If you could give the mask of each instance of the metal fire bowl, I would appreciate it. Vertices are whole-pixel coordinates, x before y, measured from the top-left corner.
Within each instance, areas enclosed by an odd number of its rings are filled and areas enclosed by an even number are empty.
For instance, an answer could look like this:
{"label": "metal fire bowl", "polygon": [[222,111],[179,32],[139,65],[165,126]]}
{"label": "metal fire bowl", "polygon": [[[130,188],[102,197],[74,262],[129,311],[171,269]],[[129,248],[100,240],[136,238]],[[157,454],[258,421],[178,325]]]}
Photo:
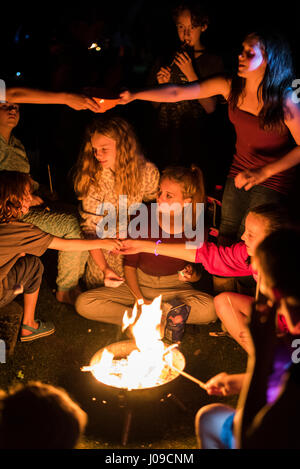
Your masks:
{"label": "metal fire bowl", "polygon": [[[148,396],[152,398],[158,394],[163,394],[170,389],[170,383],[174,382],[181,374],[174,372],[170,378],[161,384],[152,387],[135,389],[130,390],[105,384],[101,381],[97,380],[100,385],[106,387],[110,394],[123,392],[135,398],[138,396],[145,398]],[[104,350],[105,349],[114,354],[115,359],[119,359],[126,358],[133,350],[137,349],[135,342],[132,340],[127,340],[113,343],[97,351],[91,359],[90,364],[92,366],[99,362]],[[185,368],[185,356],[176,348],[172,350],[173,356],[173,365],[181,371]],[[165,343],[166,350],[168,347]]]}

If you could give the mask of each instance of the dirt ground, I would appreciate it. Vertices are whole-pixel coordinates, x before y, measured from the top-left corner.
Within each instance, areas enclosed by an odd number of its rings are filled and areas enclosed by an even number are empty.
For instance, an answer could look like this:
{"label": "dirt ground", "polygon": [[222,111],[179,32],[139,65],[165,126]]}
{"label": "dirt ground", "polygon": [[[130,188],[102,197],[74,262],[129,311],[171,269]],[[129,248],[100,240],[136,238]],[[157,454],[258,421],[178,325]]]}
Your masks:
{"label": "dirt ground", "polygon": [[[38,303],[36,317],[53,321],[56,327],[55,335],[29,343],[17,343],[13,357],[8,359],[6,363],[0,365],[0,388],[7,390],[12,384],[37,380],[64,388],[80,405],[88,413],[88,424],[85,435],[79,447],[86,449],[113,449],[117,448],[140,449],[196,449],[196,441],[194,429],[194,420],[197,410],[204,405],[214,402],[221,402],[236,406],[236,398],[218,398],[209,396],[195,383],[181,376],[168,385],[152,390],[139,392],[133,391],[123,394],[99,384],[90,373],[83,373],[80,368],[88,364],[96,351],[105,346],[123,339],[120,329],[116,326],[91,321],[79,316],[72,306],[59,303],[55,300],[53,275],[47,275],[47,263],[54,260],[44,257],[45,272]],[[183,341],[180,348],[186,359],[186,372],[203,381],[222,371],[233,373],[245,371],[246,353],[229,337],[216,338],[209,336],[209,331],[220,330],[219,322],[211,325],[203,326],[187,325]]]}

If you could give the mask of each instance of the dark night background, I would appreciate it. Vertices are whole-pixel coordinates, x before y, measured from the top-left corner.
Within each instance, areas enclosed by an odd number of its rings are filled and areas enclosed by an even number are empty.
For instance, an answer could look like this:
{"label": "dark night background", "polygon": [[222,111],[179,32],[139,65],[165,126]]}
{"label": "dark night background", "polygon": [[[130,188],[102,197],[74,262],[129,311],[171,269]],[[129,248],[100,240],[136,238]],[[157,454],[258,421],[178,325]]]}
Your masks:
{"label": "dark night background", "polygon": [[[141,87],[147,85],[153,64],[158,55],[168,54],[178,38],[169,10],[175,1],[141,0],[120,2],[113,1],[85,2],[70,4],[56,2],[12,4],[1,8],[1,78],[6,81],[7,86],[24,86],[48,90],[82,92],[87,86],[102,88],[113,97],[124,87]],[[76,160],[86,124],[94,115],[89,111],[76,112],[65,106],[24,105],[21,110],[21,120],[15,132],[25,145],[31,164],[32,174],[38,181],[47,183],[47,163],[51,165],[54,187],[63,198],[75,201],[70,177],[66,183],[69,171]],[[239,47],[246,33],[259,28],[272,28],[284,34],[289,41],[293,52],[297,78],[299,74],[299,52],[297,48],[300,35],[298,24],[299,18],[295,2],[211,2],[207,3],[211,18],[211,24],[204,40],[210,49],[222,56],[226,69],[230,74],[235,68]],[[133,123],[147,156],[155,162],[155,155],[148,153],[147,145],[151,136],[149,130],[153,109],[151,103],[135,102],[128,106],[118,107],[113,111],[122,115]],[[225,125],[220,131],[222,162],[216,183],[222,183],[232,154],[232,138],[231,129]],[[92,42],[98,42],[102,48],[100,52],[88,49]]]}
{"label": "dark night background", "polygon": [[[111,0],[104,2],[100,0],[67,5],[63,2],[24,3],[20,5],[11,2],[1,6],[0,47],[1,53],[0,78],[5,80],[8,87],[23,86],[47,90],[81,92],[88,86],[104,88],[108,94],[117,95],[123,87],[143,87],[148,83],[154,61],[158,55],[168,55],[177,36],[170,12],[171,0],[126,0],[122,2]],[[56,257],[49,250],[43,259],[46,269],[38,306],[38,314],[55,322],[56,332],[49,340],[37,341],[31,344],[17,344],[14,355],[0,373],[0,388],[5,388],[12,383],[21,379],[48,382],[62,387],[71,393],[89,414],[90,422],[88,448],[119,448],[121,443],[109,443],[108,426],[114,433],[119,420],[114,421],[110,413],[103,419],[99,407],[100,400],[90,400],[95,395],[88,376],[82,376],[80,366],[88,364],[91,356],[97,349],[115,341],[119,333],[113,325],[89,321],[75,314],[72,306],[59,303],[54,298]],[[89,111],[77,111],[61,105],[27,105],[21,105],[21,119],[15,133],[23,142],[30,160],[32,176],[38,181],[48,184],[47,164],[51,165],[53,185],[61,200],[76,203],[69,173],[77,158],[85,127],[94,114]],[[211,23],[205,39],[208,47],[222,56],[226,68],[229,73],[235,70],[239,48],[246,33],[261,28],[272,28],[284,34],[290,42],[295,62],[295,78],[300,78],[300,51],[299,6],[294,2],[269,2],[249,0],[242,2],[209,2]],[[137,446],[132,435],[129,447],[148,448],[153,444],[152,448],[195,448],[194,414],[200,406],[219,400],[208,396],[192,382],[183,379],[178,386],[177,395],[187,406],[189,410],[180,411],[168,404],[159,407],[159,414],[151,414],[152,408],[147,409],[142,426],[156,433],[149,438],[136,426],[137,439],[144,438],[145,444]],[[244,371],[246,355],[231,338],[211,338],[208,331],[220,329],[217,324],[212,326],[194,326],[187,328],[182,350],[187,359],[186,372],[205,380],[222,371],[237,373]],[[118,106],[112,111],[126,117],[134,126],[147,156],[155,162],[155,154],[151,154],[148,144],[151,137],[150,124],[153,113],[152,103],[134,102],[127,106]],[[233,134],[227,120],[226,104],[221,111],[215,139],[220,147],[212,157],[218,171],[216,184],[224,181],[232,155]],[[88,49],[92,42],[98,42],[102,48],[100,52]],[[236,405],[232,397],[226,401],[229,405]],[[99,436],[100,428],[104,434]]]}

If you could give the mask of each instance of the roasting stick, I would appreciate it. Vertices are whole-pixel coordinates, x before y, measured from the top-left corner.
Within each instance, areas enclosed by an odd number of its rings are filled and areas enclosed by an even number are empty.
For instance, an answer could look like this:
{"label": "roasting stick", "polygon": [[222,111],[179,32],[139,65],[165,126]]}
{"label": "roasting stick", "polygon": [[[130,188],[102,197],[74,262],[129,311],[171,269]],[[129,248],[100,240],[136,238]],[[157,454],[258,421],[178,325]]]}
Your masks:
{"label": "roasting stick", "polygon": [[164,362],[165,361],[168,365],[169,367],[181,375],[190,380],[194,382],[200,386],[201,388],[206,390],[206,384],[189,374],[181,370],[176,367],[166,359],[166,355],[174,348],[178,346],[178,344],[173,344],[173,345],[169,347],[163,355]]}
{"label": "roasting stick", "polygon": [[173,369],[175,371],[179,373],[179,374],[192,381],[199,385],[201,388],[206,390],[206,385],[205,383],[201,381],[189,374],[179,369],[167,362],[169,367]]}
{"label": "roasting stick", "polygon": [[80,369],[81,371],[86,372],[92,371],[94,370],[94,366],[90,365],[91,366],[82,366]]}
{"label": "roasting stick", "polygon": [[49,183],[51,194],[53,194],[52,178],[51,177],[50,165],[48,163],[48,171]]}

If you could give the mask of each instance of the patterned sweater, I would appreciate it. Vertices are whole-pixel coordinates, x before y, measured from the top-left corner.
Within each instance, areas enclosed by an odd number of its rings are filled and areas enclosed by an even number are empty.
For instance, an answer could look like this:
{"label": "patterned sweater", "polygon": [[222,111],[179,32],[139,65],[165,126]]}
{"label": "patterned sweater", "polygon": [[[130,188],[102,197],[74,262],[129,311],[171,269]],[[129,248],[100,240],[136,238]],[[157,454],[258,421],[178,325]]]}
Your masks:
{"label": "patterned sweater", "polygon": [[[99,232],[99,228],[104,215],[100,215],[102,212],[103,204],[110,204],[118,210],[119,196],[115,189],[115,179],[114,172],[109,169],[103,169],[101,179],[97,185],[90,184],[88,193],[82,200],[79,208],[79,212],[81,217],[81,228],[85,238],[96,239],[100,236]],[[141,172],[137,196],[127,201],[128,207],[132,204],[136,203],[147,202],[155,199],[158,188],[159,180],[159,171],[153,163],[146,160],[141,155],[140,159],[141,165]],[[88,287],[90,288],[103,285],[103,274],[90,255],[89,257],[85,279]],[[103,254],[109,267],[115,271],[119,275],[123,276],[123,256],[116,256],[103,249]],[[114,229],[105,232],[105,237],[113,237],[117,234]],[[118,232],[120,230],[117,223],[115,227]]]}

